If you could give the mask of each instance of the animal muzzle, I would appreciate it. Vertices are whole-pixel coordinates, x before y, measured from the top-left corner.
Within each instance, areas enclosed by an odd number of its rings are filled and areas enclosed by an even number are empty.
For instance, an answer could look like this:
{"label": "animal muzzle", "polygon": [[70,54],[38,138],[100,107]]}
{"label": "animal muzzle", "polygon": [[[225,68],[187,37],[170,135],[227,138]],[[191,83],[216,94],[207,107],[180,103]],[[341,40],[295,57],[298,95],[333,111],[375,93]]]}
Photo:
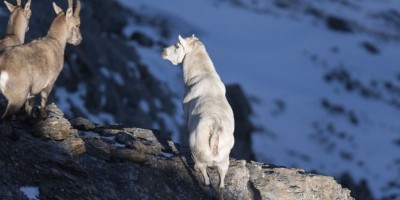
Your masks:
{"label": "animal muzzle", "polygon": [[78,37],[74,39],[71,43],[71,44],[77,46],[75,45],[79,45],[82,41],[82,37]]}
{"label": "animal muzzle", "polygon": [[164,48],[162,54],[162,58],[165,59],[166,59],[167,55],[167,50],[168,49]]}
{"label": "animal muzzle", "polygon": [[77,39],[77,43],[74,45],[77,45],[81,43],[82,41],[82,37],[80,37]]}

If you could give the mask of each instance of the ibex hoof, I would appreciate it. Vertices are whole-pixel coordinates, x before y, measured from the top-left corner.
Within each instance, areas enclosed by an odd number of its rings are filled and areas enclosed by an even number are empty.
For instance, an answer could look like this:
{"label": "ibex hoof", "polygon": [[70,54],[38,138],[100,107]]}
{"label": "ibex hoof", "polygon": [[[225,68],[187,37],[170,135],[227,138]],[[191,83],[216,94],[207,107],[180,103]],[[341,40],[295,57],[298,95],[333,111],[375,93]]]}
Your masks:
{"label": "ibex hoof", "polygon": [[221,188],[220,186],[219,191],[218,198],[219,200],[223,200],[224,199],[223,194],[224,196],[224,188]]}
{"label": "ibex hoof", "polygon": [[40,113],[42,119],[47,119],[48,117],[48,115],[46,110],[41,110]]}
{"label": "ibex hoof", "polygon": [[27,121],[28,124],[31,125],[35,124],[36,123],[38,118],[36,117],[38,116],[31,114],[33,115],[28,116]]}
{"label": "ibex hoof", "polygon": [[200,172],[199,168],[195,166],[194,169],[196,173]]}
{"label": "ibex hoof", "polygon": [[37,118],[37,114],[38,113],[32,112],[29,117],[31,118],[29,119],[36,119]]}

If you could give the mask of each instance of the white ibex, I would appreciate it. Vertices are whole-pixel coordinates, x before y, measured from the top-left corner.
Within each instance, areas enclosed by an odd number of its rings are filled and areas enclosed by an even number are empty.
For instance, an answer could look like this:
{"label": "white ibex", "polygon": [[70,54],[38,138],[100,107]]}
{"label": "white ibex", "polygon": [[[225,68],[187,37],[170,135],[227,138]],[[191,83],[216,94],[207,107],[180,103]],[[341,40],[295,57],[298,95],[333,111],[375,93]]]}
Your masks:
{"label": "white ibex", "polygon": [[24,43],[25,38],[25,34],[28,30],[29,28],[28,23],[29,25],[29,20],[31,16],[31,11],[30,7],[31,3],[31,0],[28,0],[25,6],[21,6],[21,0],[17,0],[17,6],[15,6],[5,1],[4,2],[11,13],[8,23],[6,32],[6,36],[2,39],[0,41],[0,49],[3,48],[10,46],[20,45]]}
{"label": "white ibex", "polygon": [[180,35],[179,42],[164,49],[162,57],[170,61],[175,65],[183,62],[183,76],[185,87],[185,95],[183,101],[183,107],[184,113],[190,134],[190,146],[195,165],[195,170],[202,173],[206,185],[210,184],[209,178],[207,174],[207,167],[216,166],[219,172],[220,182],[219,187],[221,196],[224,186],[224,179],[229,167],[229,155],[234,143],[234,119],[233,112],[225,96],[225,87],[216,71],[212,62],[203,44],[194,36],[183,39]]}
{"label": "white ibex", "polygon": [[63,67],[64,61],[64,54],[66,43],[77,45],[81,42],[82,38],[80,31],[80,0],[77,0],[75,11],[73,11],[72,0],[68,0],[69,7],[65,13],[53,2],[53,6],[57,16],[53,21],[49,30],[46,36],[23,45],[5,48],[0,51],[0,89],[2,93],[8,101],[7,107],[2,117],[3,123],[3,131],[9,134],[13,132],[10,121],[12,116],[24,105],[29,117],[33,118],[32,109],[34,102],[34,96],[40,93],[41,97],[40,114],[42,118],[47,118],[46,105],[48,96],[51,91],[56,80]]}

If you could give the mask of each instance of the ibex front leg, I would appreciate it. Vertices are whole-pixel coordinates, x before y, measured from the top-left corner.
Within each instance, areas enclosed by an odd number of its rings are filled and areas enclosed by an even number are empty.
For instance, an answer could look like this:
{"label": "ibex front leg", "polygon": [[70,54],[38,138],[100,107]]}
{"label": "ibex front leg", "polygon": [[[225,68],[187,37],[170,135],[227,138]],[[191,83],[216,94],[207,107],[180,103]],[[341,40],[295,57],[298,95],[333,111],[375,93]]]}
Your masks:
{"label": "ibex front leg", "polygon": [[33,96],[29,96],[26,101],[25,104],[25,110],[29,118],[29,120],[33,120],[35,117],[36,119],[36,117],[35,113],[32,112],[35,100],[35,97]]}
{"label": "ibex front leg", "polygon": [[41,91],[41,101],[40,114],[42,119],[47,119],[48,115],[46,109],[46,107],[48,96],[51,91],[53,87],[53,84],[51,84],[49,85]]}

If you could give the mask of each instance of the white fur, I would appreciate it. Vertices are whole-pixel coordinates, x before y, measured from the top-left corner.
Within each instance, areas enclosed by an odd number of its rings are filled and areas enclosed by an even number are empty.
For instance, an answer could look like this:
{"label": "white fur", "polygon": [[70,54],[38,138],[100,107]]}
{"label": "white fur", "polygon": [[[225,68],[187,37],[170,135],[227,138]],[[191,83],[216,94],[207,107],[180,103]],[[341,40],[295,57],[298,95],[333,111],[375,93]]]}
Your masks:
{"label": "white fur", "polygon": [[220,189],[224,188],[224,178],[227,172],[229,165],[229,155],[234,143],[234,118],[232,110],[225,96],[225,87],[216,71],[212,62],[206,51],[204,45],[194,36],[184,39],[179,36],[179,42],[175,45],[165,48],[161,56],[176,65],[183,62],[183,75],[185,86],[185,95],[183,101],[184,114],[186,119],[190,135],[189,140],[193,158],[195,162],[195,169],[201,171],[206,185],[210,184],[206,169],[208,167],[216,165],[220,176]]}
{"label": "white fur", "polygon": [[1,73],[0,78],[0,88],[1,92],[4,92],[6,87],[6,85],[8,81],[9,77],[8,73],[4,71],[4,72]]}

